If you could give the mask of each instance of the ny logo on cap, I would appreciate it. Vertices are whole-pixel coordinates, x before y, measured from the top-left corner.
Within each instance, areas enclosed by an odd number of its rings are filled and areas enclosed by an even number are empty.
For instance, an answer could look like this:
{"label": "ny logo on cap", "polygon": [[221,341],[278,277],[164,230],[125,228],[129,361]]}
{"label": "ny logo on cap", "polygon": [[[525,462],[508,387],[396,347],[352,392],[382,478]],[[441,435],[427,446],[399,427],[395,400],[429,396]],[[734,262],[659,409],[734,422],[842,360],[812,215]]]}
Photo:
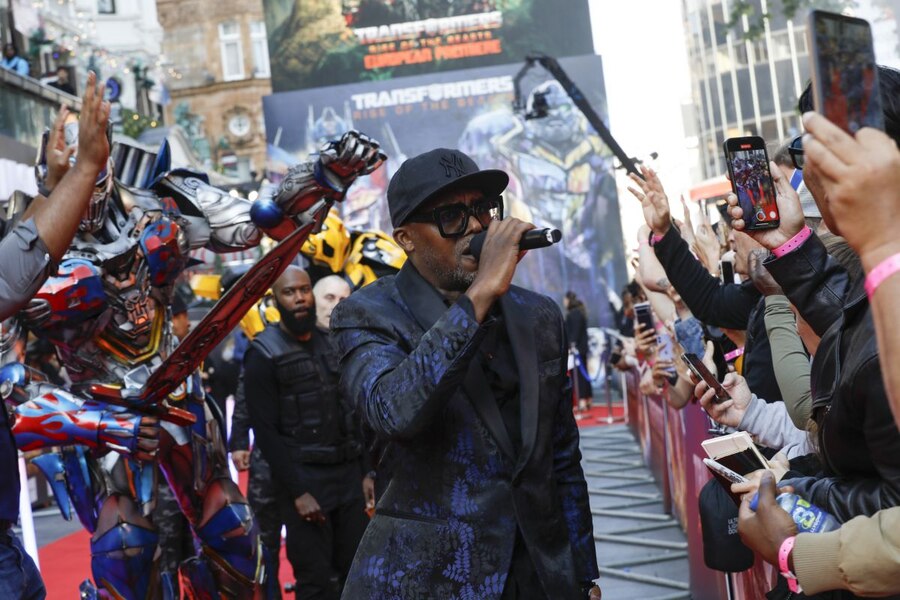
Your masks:
{"label": "ny logo on cap", "polygon": [[445,168],[445,177],[449,178],[454,176],[456,177],[460,177],[464,175],[466,171],[459,154],[451,154],[449,155],[445,155],[440,159],[439,164]]}

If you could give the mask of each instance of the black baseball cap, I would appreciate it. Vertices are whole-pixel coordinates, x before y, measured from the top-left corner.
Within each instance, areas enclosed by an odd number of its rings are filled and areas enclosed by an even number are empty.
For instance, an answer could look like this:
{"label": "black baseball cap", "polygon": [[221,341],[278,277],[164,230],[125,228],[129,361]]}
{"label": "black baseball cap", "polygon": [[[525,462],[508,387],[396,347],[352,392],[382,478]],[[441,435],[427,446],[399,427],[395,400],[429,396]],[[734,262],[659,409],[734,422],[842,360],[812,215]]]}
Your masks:
{"label": "black baseball cap", "polygon": [[180,314],[187,313],[188,308],[187,303],[180,293],[176,292],[173,296],[171,305],[172,311],[172,317]]}
{"label": "black baseball cap", "polygon": [[459,150],[438,148],[405,161],[391,179],[387,193],[389,209],[392,225],[398,227],[421,206],[439,194],[460,189],[475,189],[484,192],[486,196],[496,196],[501,194],[508,184],[510,178],[504,171],[492,169],[480,170],[475,161]]}

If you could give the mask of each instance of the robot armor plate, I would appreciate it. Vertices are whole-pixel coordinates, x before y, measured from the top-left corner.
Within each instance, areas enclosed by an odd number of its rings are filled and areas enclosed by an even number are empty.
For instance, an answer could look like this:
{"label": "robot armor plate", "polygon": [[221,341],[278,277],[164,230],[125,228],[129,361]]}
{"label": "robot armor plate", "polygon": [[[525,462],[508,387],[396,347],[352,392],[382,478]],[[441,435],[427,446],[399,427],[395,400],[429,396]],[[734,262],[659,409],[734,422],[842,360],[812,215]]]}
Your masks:
{"label": "robot armor plate", "polygon": [[183,271],[186,265],[188,257],[181,247],[179,240],[179,225],[170,219],[163,219],[147,226],[141,234],[140,245],[148,263],[150,280],[152,285],[158,287],[163,287],[173,283]]}
{"label": "robot armor plate", "polygon": [[63,325],[69,327],[74,322],[83,322],[100,314],[107,306],[106,296],[103,285],[101,269],[85,259],[71,258],[63,261],[60,265],[56,276],[50,277],[37,293],[35,300],[46,303],[50,313],[46,325],[51,326]]}

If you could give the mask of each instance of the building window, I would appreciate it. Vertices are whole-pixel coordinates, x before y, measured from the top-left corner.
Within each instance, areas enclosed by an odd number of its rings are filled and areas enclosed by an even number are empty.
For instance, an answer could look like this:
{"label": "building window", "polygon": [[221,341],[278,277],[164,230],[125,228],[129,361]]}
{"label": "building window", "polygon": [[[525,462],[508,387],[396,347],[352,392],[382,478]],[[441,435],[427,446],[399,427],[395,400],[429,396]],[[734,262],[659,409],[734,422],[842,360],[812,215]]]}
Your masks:
{"label": "building window", "polygon": [[239,80],[244,78],[244,74],[243,53],[241,43],[240,23],[231,21],[219,24],[219,37],[222,63],[223,79],[227,81]]}
{"label": "building window", "polygon": [[268,52],[266,28],[264,21],[252,21],[250,24],[250,33],[254,73],[254,77],[270,77],[269,55]]}
{"label": "building window", "polygon": [[99,14],[115,14],[116,11],[115,6],[115,0],[98,0],[97,5]]}

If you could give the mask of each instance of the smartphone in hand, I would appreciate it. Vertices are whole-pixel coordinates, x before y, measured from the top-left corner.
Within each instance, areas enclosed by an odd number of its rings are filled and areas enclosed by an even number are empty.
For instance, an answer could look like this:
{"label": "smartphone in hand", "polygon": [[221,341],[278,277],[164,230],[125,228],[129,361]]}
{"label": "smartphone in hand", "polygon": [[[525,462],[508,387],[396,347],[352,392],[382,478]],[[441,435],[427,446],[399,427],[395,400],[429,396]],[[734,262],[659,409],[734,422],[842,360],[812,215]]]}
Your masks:
{"label": "smartphone in hand", "polygon": [[730,138],[724,141],[725,157],[733,191],[743,212],[744,230],[761,230],[778,228],[780,221],[775,190],[764,140],[756,135],[748,137]]}
{"label": "smartphone in hand", "polygon": [[745,477],[726,467],[714,459],[704,457],[703,462],[707,468],[715,474],[720,475],[732,483],[745,483],[748,481]]}
{"label": "smartphone in hand", "polygon": [[713,401],[716,403],[721,403],[732,398],[729,394],[697,355],[692,353],[685,353],[680,356],[691,371],[697,378],[706,383],[707,386],[714,390],[715,395]]}
{"label": "smartphone in hand", "polygon": [[727,260],[721,260],[720,263],[720,277],[724,284],[732,284],[735,282],[734,273],[734,262]]}
{"label": "smartphone in hand", "polygon": [[884,130],[884,117],[871,28],[866,20],[814,9],[809,13],[807,32],[810,52],[813,101],[815,109],[844,130],[852,134],[865,126]]}
{"label": "smartphone in hand", "polygon": [[649,302],[642,302],[634,305],[634,309],[635,319],[637,323],[640,323],[645,331],[655,331],[655,322]]}

